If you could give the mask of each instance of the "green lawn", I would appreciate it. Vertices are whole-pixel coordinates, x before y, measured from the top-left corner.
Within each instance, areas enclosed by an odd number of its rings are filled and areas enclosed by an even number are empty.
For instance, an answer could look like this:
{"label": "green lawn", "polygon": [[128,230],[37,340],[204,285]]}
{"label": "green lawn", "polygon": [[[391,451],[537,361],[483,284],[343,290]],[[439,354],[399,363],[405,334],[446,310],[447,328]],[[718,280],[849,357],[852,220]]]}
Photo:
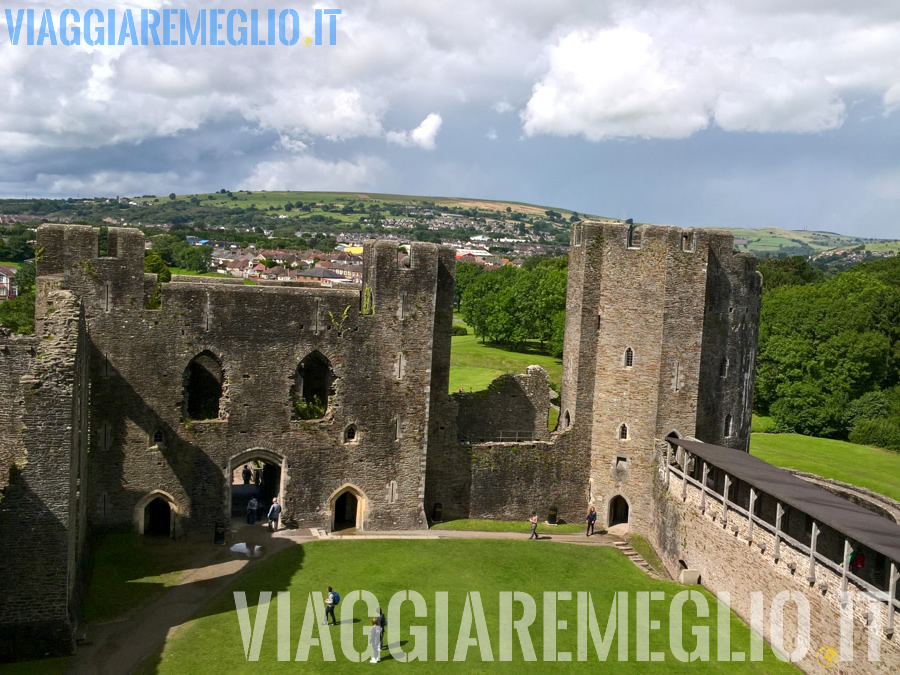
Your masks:
{"label": "green lawn", "polygon": [[21,263],[17,262],[7,261],[0,261],[0,265],[16,267],[14,268],[18,269],[21,264]]}
{"label": "green lawn", "polygon": [[62,675],[68,671],[71,661],[71,657],[59,657],[3,664],[0,664],[0,675]]}
{"label": "green lawn", "polygon": [[665,578],[668,578],[668,573],[658,555],[648,541],[639,535],[629,535],[627,538],[628,543],[656,572]]}
{"label": "green lawn", "polygon": [[518,352],[490,344],[482,344],[481,339],[473,335],[452,337],[450,381],[450,392],[455,392],[462,388],[466,391],[477,391],[486,389],[493,380],[505,373],[524,373],[528,365],[540,365],[547,370],[551,385],[559,392],[562,370],[561,360],[541,352],[537,342],[529,343],[527,352]]}
{"label": "green lawn", "polygon": [[796,434],[769,434],[753,433],[751,437],[751,454],[780,467],[803,471],[867,488],[896,500],[900,500],[900,453],[836,440],[809,437]]}
{"label": "green lawn", "polygon": [[217,277],[234,278],[230,275],[216,272],[203,272],[203,273],[183,268],[174,267],[170,267],[170,272],[174,275],[197,276]]}
{"label": "green lawn", "polygon": [[177,584],[181,574],[198,552],[197,545],[171,541],[167,539],[145,538],[135,534],[115,534],[102,537],[94,544],[92,573],[83,609],[84,620],[89,622],[110,620],[122,615],[146,602],[165,588]]}
{"label": "green lawn", "polygon": [[[529,535],[530,527],[528,521],[509,521],[466,519],[459,519],[436,524],[431,529],[444,530],[502,532],[518,532]],[[538,526],[538,534],[570,534],[583,532],[586,527],[581,524],[561,524],[554,526],[547,525],[541,522]]]}
{"label": "green lawn", "polygon": [[[636,595],[638,591],[661,591],[668,598],[685,589],[673,582],[651,580],[620,553],[607,547],[580,547],[549,542],[480,540],[372,540],[319,542],[289,548],[253,566],[197,615],[190,625],[170,638],[162,654],[140,668],[142,672],[173,673],[224,673],[337,672],[351,664],[341,646],[340,631],[349,631],[344,647],[359,651],[358,659],[368,660],[365,629],[374,613],[362,602],[350,603],[348,594],[359,589],[371,592],[386,611],[389,623],[385,644],[398,644],[407,652],[424,643],[428,661],[409,665],[396,662],[386,650],[378,670],[426,672],[520,672],[524,666],[535,672],[557,670],[597,672],[597,654],[589,636],[586,662],[577,661],[577,602],[559,599],[556,618],[568,625],[556,632],[556,652],[571,652],[573,661],[562,666],[544,663],[543,591],[590,592],[600,631],[605,633],[614,591],[628,592],[628,661],[617,662],[617,641],[624,631],[616,631],[607,657],[610,667],[621,673],[680,672],[687,668],[670,651],[669,602],[650,602],[650,620],[659,622],[659,628],[649,631],[649,650],[664,652],[665,662],[637,662]],[[767,647],[764,662],[716,663],[716,609],[713,595],[698,589],[709,605],[709,617],[700,619],[693,601],[683,605],[683,646],[692,651],[697,644],[690,627],[703,624],[710,633],[709,662],[696,661],[689,666],[692,672],[795,672],[793,667],[776,659]],[[527,630],[538,661],[525,665],[518,631],[513,631],[511,661],[500,661],[499,592],[519,591],[530,595],[535,601],[536,619]],[[247,662],[233,592],[246,592],[248,624],[261,631],[256,608],[261,592],[290,591],[290,604],[270,608],[260,642],[259,662]],[[315,605],[305,619],[310,593],[323,591],[330,584],[343,595],[337,614],[346,622],[340,628],[322,627],[322,608]],[[448,592],[447,644],[449,661],[437,661],[436,596],[437,592]],[[285,648],[287,658],[296,659],[299,644],[308,647],[308,663],[277,661],[277,616],[285,608],[290,621]],[[470,592],[479,591],[487,637],[473,647],[481,617],[476,600],[470,630],[461,631],[464,606]],[[427,616],[415,618],[409,601],[399,610],[389,608],[388,601],[395,593],[408,590],[422,594]],[[731,650],[749,652],[749,629],[732,614],[730,621]],[[329,635],[337,663],[323,663],[323,647],[311,643],[323,633]],[[460,635],[473,637],[459,661],[454,662]],[[480,647],[489,644],[493,662],[483,662]],[[512,619],[518,621],[523,612],[521,603],[515,602]],[[417,626],[428,635],[412,634],[410,626]]]}

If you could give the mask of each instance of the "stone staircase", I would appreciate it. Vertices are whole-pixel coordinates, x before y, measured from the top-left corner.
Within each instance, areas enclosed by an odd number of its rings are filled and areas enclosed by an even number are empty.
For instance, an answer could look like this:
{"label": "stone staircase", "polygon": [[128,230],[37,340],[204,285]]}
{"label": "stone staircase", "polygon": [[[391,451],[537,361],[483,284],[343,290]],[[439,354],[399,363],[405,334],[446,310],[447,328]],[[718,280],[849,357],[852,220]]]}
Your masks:
{"label": "stone staircase", "polygon": [[652,578],[659,580],[668,580],[661,576],[645,561],[641,555],[637,552],[627,543],[623,541],[618,541],[614,543],[614,547],[621,552],[639,568]]}

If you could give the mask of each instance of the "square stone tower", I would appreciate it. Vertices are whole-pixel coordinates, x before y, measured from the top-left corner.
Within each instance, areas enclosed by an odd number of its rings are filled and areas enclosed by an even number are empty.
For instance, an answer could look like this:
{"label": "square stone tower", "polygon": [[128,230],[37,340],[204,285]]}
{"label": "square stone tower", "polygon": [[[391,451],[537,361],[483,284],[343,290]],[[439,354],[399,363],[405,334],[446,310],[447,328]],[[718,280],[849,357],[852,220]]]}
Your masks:
{"label": "square stone tower", "polygon": [[653,474],[658,466],[654,442],[672,434],[748,450],[761,284],[753,255],[733,253],[733,235],[721,231],[603,222],[582,222],[572,227],[560,426],[590,437],[590,501],[597,509],[601,526],[629,523],[633,532],[650,531]]}

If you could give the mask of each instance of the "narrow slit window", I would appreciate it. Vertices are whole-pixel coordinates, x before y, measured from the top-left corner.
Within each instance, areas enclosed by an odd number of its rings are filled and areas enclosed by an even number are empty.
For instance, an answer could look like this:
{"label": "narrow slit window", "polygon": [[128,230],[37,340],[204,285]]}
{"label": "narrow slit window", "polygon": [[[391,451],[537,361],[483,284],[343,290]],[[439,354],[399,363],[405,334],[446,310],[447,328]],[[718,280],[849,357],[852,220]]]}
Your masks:
{"label": "narrow slit window", "polygon": [[732,436],[733,428],[733,418],[731,414],[728,414],[725,419],[724,428],[724,436],[727,438]]}
{"label": "narrow slit window", "polygon": [[636,230],[636,226],[632,223],[629,227],[627,234],[627,248],[636,249],[641,248],[641,233]]}
{"label": "narrow slit window", "polygon": [[634,363],[634,351],[630,347],[625,350],[624,359],[624,363],[625,367],[633,367]]}
{"label": "narrow slit window", "polygon": [[623,423],[619,429],[619,440],[628,440],[628,430],[627,425]]}
{"label": "narrow slit window", "polygon": [[673,391],[680,391],[683,386],[683,370],[680,361],[676,361],[675,366],[673,377]]}
{"label": "narrow slit window", "polygon": [[720,378],[726,378],[728,374],[729,362],[729,358],[724,358],[721,363],[720,368]]}

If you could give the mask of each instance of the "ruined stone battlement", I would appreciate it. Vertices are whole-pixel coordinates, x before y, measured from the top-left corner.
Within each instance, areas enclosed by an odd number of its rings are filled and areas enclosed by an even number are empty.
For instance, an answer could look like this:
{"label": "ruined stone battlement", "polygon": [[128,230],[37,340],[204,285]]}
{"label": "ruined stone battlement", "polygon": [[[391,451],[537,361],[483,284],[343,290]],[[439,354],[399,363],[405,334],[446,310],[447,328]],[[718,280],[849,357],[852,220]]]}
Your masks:
{"label": "ruined stone battlement", "polygon": [[[448,394],[456,257],[449,247],[413,241],[408,254],[389,241],[370,241],[365,245],[362,284],[330,289],[294,283],[249,286],[232,279],[177,277],[160,288],[161,308],[147,308],[158,280],[143,270],[144,236],[138,229],[109,228],[109,255],[99,256],[98,231],[88,226],[46,224],[37,229],[37,336],[26,339],[0,337],[0,390],[13,404],[0,411],[0,456],[6,468],[27,461],[21,483],[0,483],[0,538],[12,537],[22,486],[28,487],[58,525],[47,529],[45,558],[57,576],[39,592],[48,611],[27,626],[13,615],[0,615],[2,634],[28,638],[45,627],[50,635],[66,635],[77,603],[85,528],[141,532],[155,522],[168,534],[207,532],[236,513],[232,485],[235,470],[254,459],[266,462],[266,489],[282,501],[284,526],[331,529],[340,521],[371,530],[426,528],[435,504],[442,504],[444,517],[515,518],[556,507],[563,521],[580,522],[589,504],[596,506],[602,527],[622,519],[639,532],[650,526],[654,443],[672,433],[747,448],[761,283],[752,256],[732,253],[733,237],[720,231],[585,221],[572,228],[559,429],[546,428],[551,394],[544,369],[502,377],[484,393]],[[4,553],[4,569],[15,577],[30,578],[30,556],[18,550]],[[57,653],[70,649],[70,641],[57,640]],[[160,507],[170,521],[153,521]]]}

